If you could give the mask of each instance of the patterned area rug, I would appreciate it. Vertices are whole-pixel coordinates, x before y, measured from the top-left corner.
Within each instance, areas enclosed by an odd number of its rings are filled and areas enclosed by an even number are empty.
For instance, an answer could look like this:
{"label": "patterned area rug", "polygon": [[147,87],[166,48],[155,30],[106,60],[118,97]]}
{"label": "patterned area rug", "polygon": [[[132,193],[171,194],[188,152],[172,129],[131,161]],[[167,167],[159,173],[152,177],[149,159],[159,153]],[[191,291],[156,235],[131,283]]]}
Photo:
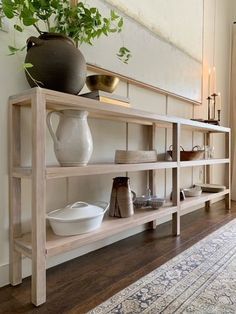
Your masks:
{"label": "patterned area rug", "polygon": [[236,219],[235,219],[202,240],[193,246],[144,277],[115,295],[91,311],[90,314],[120,313],[146,313],[151,314],[164,313],[168,314],[173,313],[215,313],[219,314],[226,313],[236,313]]}

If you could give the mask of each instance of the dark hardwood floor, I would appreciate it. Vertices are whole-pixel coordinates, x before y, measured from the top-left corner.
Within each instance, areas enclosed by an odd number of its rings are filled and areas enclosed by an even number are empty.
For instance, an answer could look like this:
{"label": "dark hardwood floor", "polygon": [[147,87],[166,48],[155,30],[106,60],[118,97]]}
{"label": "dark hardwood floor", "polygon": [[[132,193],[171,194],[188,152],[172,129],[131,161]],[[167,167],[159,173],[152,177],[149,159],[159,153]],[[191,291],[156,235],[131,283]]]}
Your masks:
{"label": "dark hardwood floor", "polygon": [[231,212],[224,210],[224,203],[220,202],[212,206],[208,212],[202,209],[196,211],[182,217],[181,222],[181,234],[178,238],[171,235],[171,223],[169,222],[160,226],[155,230],[149,230],[123,240],[50,269],[47,272],[47,303],[37,308],[30,304],[30,278],[24,279],[22,284],[16,287],[7,286],[0,289],[0,313],[85,313],[111,296],[164,263],[217,229],[236,217],[236,202],[233,204]]}

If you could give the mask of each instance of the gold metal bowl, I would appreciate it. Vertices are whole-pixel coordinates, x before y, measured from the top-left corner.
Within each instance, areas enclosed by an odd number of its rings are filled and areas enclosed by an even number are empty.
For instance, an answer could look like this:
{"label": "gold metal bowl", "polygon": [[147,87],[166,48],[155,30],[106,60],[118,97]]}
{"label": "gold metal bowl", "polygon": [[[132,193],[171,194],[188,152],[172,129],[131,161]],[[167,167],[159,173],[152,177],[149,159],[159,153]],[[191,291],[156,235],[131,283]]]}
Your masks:
{"label": "gold metal bowl", "polygon": [[86,84],[87,86],[90,90],[91,91],[99,90],[111,93],[115,90],[119,82],[119,78],[114,76],[108,75],[90,75],[92,76],[87,76],[86,80]]}

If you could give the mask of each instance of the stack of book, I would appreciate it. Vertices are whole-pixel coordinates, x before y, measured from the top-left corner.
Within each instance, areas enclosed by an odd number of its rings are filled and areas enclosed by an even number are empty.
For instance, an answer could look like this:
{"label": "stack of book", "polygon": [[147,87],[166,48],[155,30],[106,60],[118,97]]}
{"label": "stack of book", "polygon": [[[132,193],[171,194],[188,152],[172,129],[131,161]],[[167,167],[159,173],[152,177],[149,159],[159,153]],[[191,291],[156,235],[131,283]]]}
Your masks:
{"label": "stack of book", "polygon": [[98,91],[94,91],[87,93],[78,95],[80,96],[97,100],[103,102],[116,105],[127,107],[130,107],[130,102],[129,98],[109,93],[103,91],[97,90]]}

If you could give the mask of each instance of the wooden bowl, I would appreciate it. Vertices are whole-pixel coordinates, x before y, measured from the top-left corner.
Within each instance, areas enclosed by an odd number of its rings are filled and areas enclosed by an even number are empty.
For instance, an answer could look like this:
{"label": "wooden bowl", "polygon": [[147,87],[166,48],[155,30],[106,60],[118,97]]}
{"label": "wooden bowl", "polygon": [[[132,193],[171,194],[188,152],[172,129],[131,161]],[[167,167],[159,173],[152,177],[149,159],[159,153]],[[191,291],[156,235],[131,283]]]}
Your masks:
{"label": "wooden bowl", "polygon": [[116,150],[115,155],[115,163],[122,164],[142,163],[157,162],[157,154],[156,150],[145,151],[141,151],[137,150],[138,151],[124,150]]}
{"label": "wooden bowl", "polygon": [[105,92],[112,93],[116,88],[119,82],[119,78],[114,76],[108,75],[90,75],[92,76],[87,76],[86,80],[86,84],[90,91],[100,90]]}

